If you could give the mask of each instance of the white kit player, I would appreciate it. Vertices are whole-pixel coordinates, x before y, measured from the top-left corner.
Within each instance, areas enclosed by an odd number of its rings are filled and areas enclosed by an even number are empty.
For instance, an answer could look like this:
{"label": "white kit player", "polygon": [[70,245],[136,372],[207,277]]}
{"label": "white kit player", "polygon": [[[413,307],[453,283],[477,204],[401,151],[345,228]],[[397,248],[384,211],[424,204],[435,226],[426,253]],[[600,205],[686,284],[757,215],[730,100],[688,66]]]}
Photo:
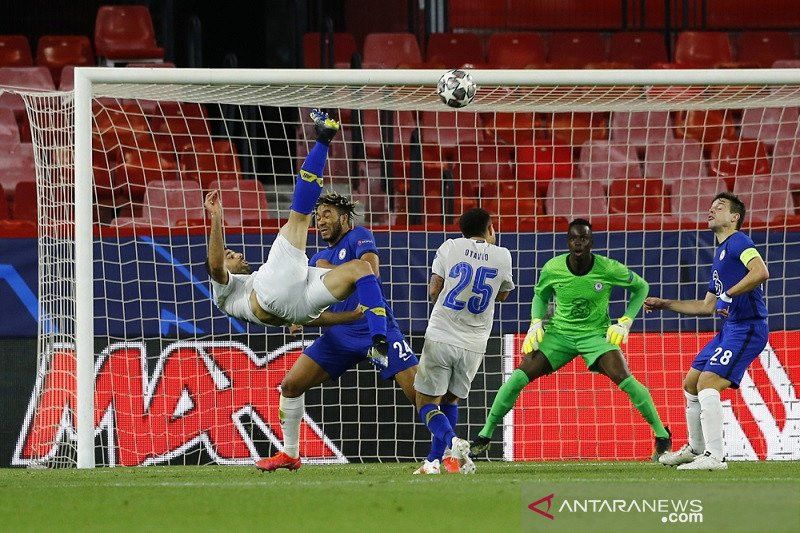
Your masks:
{"label": "white kit player", "polygon": [[[212,191],[206,196],[205,206],[211,218],[207,267],[212,283],[214,300],[218,307],[228,315],[261,325],[276,326],[303,324],[326,326],[354,321],[366,316],[373,348],[381,356],[386,356],[388,349],[386,338],[387,322],[383,296],[379,283],[368,262],[356,259],[330,269],[311,267],[305,253],[308,231],[314,209],[323,187],[322,173],[331,141],[339,129],[339,124],[325,113],[315,109],[310,113],[317,132],[317,141],[309,153],[297,178],[290,214],[270,250],[265,264],[252,273],[242,254],[225,248],[222,227],[223,213],[218,191]],[[326,311],[329,306],[346,298],[355,292],[364,312],[331,313]]]}
{"label": "white kit player", "polygon": [[476,467],[470,458],[468,441],[456,437],[454,430],[458,417],[458,400],[468,397],[471,383],[484,357],[493,322],[495,301],[505,301],[513,288],[511,255],[507,249],[495,245],[496,235],[488,212],[478,207],[465,212],[460,218],[460,229],[464,237],[445,241],[438,249],[433,263],[429,292],[430,299],[435,303],[426,332],[422,355],[415,380],[416,402],[420,418],[433,435],[430,454],[415,474],[438,474],[441,462],[449,472],[473,473]]}

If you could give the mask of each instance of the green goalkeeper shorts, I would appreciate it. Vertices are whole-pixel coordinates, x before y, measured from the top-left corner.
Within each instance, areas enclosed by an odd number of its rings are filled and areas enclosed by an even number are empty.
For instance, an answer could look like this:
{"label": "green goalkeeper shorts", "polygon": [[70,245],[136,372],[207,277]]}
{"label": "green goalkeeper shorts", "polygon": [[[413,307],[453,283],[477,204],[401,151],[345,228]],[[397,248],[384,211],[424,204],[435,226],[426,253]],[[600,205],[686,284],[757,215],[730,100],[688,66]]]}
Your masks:
{"label": "green goalkeeper shorts", "polygon": [[610,351],[620,351],[619,347],[607,341],[604,334],[593,333],[586,335],[565,334],[546,330],[539,349],[548,360],[554,371],[565,365],[577,356],[581,355],[587,367],[593,371],[600,371],[594,365],[600,356]]}

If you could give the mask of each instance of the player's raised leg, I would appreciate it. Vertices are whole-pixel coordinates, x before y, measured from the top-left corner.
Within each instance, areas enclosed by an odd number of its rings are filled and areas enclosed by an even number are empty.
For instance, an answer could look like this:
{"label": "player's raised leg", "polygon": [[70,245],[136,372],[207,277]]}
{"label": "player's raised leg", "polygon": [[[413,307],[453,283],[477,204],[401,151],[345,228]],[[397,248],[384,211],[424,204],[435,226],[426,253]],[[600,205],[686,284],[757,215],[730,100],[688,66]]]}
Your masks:
{"label": "player's raised leg", "polygon": [[330,143],[340,128],[339,123],[319,109],[313,109],[310,116],[313,121],[317,135],[317,141],[308,154],[301,168],[296,181],[291,209],[288,220],[280,229],[279,234],[288,240],[291,245],[305,252],[307,241],[308,230],[317,201],[323,189],[323,180],[322,176],[327,158]]}
{"label": "player's raised leg", "polygon": [[330,379],[330,375],[317,363],[305,354],[301,354],[281,383],[281,393],[279,407],[279,415],[283,437],[283,450],[268,458],[262,459],[256,462],[256,467],[263,471],[274,471],[281,468],[285,468],[292,471],[299,469],[301,465],[299,445],[300,428],[304,413],[304,395],[305,391]]}

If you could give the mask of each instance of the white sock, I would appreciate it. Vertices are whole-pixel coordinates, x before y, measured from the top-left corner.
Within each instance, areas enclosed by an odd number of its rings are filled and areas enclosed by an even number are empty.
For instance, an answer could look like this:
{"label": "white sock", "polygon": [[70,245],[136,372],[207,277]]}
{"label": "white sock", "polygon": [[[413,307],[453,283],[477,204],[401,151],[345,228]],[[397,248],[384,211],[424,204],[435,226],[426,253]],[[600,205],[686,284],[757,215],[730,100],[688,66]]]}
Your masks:
{"label": "white sock", "polygon": [[722,407],[719,391],[711,388],[699,391],[698,395],[701,411],[700,416],[701,420],[703,437],[705,442],[706,451],[713,457],[719,460],[724,459],[722,431]]}
{"label": "white sock", "polygon": [[688,442],[690,447],[695,453],[700,454],[704,453],[705,449],[705,444],[701,422],[701,407],[697,395],[694,395],[684,390],[684,394],[686,399],[686,416],[688,435]]}
{"label": "white sock", "polygon": [[294,398],[287,398],[281,395],[279,405],[279,413],[284,441],[284,453],[291,457],[295,458],[299,457],[299,446],[300,426],[304,412],[304,395]]}

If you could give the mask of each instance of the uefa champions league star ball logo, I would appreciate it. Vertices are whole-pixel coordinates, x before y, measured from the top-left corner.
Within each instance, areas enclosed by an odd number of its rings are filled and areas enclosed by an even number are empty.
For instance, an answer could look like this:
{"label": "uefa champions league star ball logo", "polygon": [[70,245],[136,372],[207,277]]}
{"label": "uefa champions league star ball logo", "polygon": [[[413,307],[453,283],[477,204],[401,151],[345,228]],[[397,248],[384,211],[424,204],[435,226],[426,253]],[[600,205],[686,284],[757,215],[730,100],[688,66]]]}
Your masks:
{"label": "uefa champions league star ball logo", "polygon": [[346,249],[341,249],[338,254],[338,256],[339,260],[343,260],[345,258],[346,254]]}

